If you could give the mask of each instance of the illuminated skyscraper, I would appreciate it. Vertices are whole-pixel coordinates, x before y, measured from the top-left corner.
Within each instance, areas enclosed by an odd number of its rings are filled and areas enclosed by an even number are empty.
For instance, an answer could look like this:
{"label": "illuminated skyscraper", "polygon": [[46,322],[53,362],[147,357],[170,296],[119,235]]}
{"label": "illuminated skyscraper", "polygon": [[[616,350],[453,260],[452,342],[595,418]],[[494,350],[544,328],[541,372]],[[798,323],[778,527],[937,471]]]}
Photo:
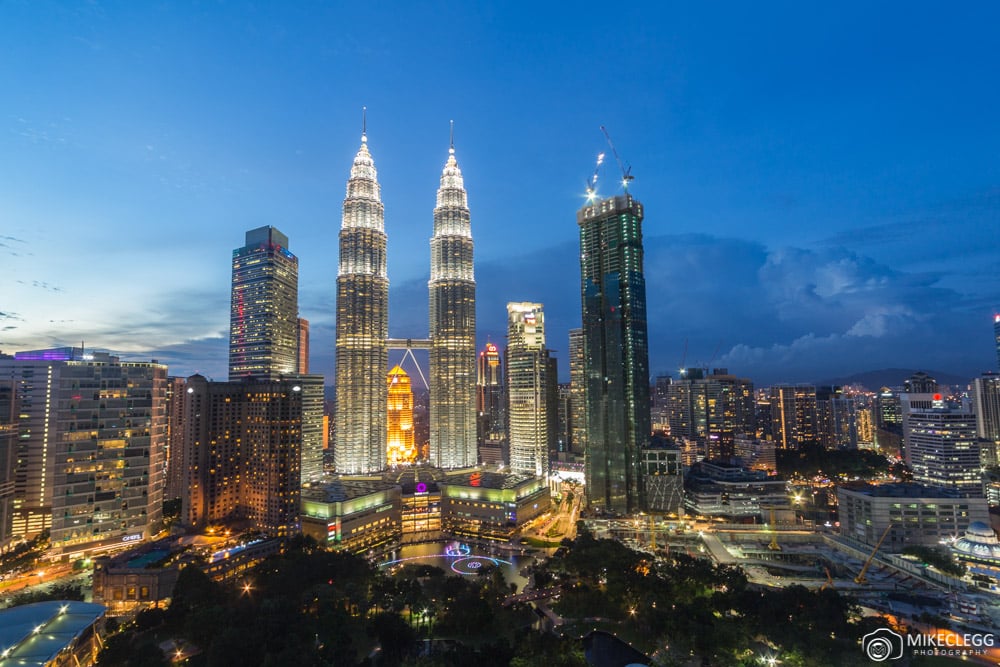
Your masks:
{"label": "illuminated skyscraper", "polygon": [[297,373],[302,374],[309,374],[309,353],[310,333],[309,320],[302,318],[298,318],[298,323],[297,336],[298,340],[297,353]]}
{"label": "illuminated skyscraper", "polygon": [[336,388],[334,458],[336,472],[349,474],[374,472],[385,468],[387,435],[386,424],[387,391],[386,386],[388,319],[388,284],[386,260],[386,235],[384,229],[384,212],[376,170],[363,132],[361,146],[353,162],[344,202],[340,241],[336,304]]}
{"label": "illuminated skyscraper", "polygon": [[413,394],[409,375],[397,364],[387,375],[388,396],[387,429],[388,434],[387,445],[387,465],[392,465],[415,463],[417,456],[414,437],[413,420]]}
{"label": "illuminated skyscraper", "polygon": [[994,314],[994,333],[997,357],[998,368],[1000,368],[1000,314]]}
{"label": "illuminated skyscraper", "polygon": [[431,264],[429,290],[430,356],[430,460],[436,467],[451,468],[477,464],[475,383],[476,377],[475,327],[476,323],[475,301],[476,289],[473,267],[473,245],[470,214],[464,182],[451,145],[447,162],[443,170],[433,215],[434,229],[431,241]]}
{"label": "illuminated skyscraper", "polygon": [[274,227],[266,226],[246,232],[244,247],[233,250],[230,332],[229,378],[233,380],[248,376],[269,377],[296,372],[298,348],[298,260],[288,249],[288,238]]}
{"label": "illuminated skyscraper", "polygon": [[505,356],[507,382],[510,455],[510,467],[512,471],[538,476],[546,476],[549,470],[549,454],[550,422],[547,402],[549,385],[549,358],[545,350],[544,317],[541,303],[507,303],[508,319],[508,344]]}
{"label": "illuminated skyscraper", "polygon": [[587,427],[585,385],[585,363],[583,330],[578,328],[569,331],[570,412],[570,448],[574,453],[581,454],[585,452],[587,440]]}
{"label": "illuminated skyscraper", "polygon": [[642,205],[628,194],[589,203],[576,213],[580,234],[582,310],[586,380],[587,438],[585,472],[589,506],[621,514],[636,511],[644,506],[640,477],[640,449],[648,443],[651,431],[646,303],[641,226],[643,215]]}
{"label": "illuminated skyscraper", "polygon": [[798,385],[778,385],[770,387],[770,402],[772,433],[779,449],[797,449],[802,442],[817,441],[817,431],[816,388],[811,385],[802,384]]}
{"label": "illuminated skyscraper", "polygon": [[11,532],[29,538],[49,528],[53,553],[69,553],[139,541],[157,534],[161,528],[166,442],[166,366],[155,363],[123,362],[107,353],[84,353],[81,347],[19,352],[14,360],[0,360],[0,375],[5,385],[13,387],[19,411],[16,469]]}
{"label": "illuminated skyscraper", "polygon": [[489,341],[479,354],[477,368],[476,400],[477,414],[477,440],[480,445],[488,440],[499,441],[503,439],[505,434],[504,383],[499,348]]}
{"label": "illuminated skyscraper", "polygon": [[183,422],[185,449],[184,455],[186,492],[182,497],[182,522],[189,526],[203,527],[212,523],[247,519],[252,521],[254,528],[273,535],[292,535],[299,530],[300,478],[304,390],[299,380],[274,380],[250,378],[228,382],[209,382],[199,374],[186,379]]}

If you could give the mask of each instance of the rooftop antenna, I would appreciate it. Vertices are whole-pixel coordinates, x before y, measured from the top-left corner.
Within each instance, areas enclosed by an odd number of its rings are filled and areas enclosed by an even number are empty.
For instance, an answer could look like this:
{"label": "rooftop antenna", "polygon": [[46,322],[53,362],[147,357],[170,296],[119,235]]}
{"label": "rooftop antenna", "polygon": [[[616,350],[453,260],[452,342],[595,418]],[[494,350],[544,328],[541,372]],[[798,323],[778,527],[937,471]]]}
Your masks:
{"label": "rooftop antenna", "polygon": [[450,143],[449,154],[454,154],[455,151],[454,146],[454,120],[450,120]]}
{"label": "rooftop antenna", "polygon": [[362,143],[366,143],[367,139],[366,134],[366,115],[367,107],[363,105],[363,120]]}

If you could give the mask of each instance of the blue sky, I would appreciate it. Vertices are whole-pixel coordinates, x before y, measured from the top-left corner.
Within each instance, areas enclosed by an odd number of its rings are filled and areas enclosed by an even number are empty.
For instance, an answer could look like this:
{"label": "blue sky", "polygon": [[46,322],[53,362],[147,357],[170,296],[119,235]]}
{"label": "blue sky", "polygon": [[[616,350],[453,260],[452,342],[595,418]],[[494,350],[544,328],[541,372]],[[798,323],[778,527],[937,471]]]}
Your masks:
{"label": "blue sky", "polygon": [[[997,86],[999,7],[986,1],[947,8],[932,3],[573,3],[280,3],[5,2],[0,5],[0,350],[5,352],[86,341],[86,345],[169,362],[172,373],[225,377],[231,252],[249,229],[271,223],[287,234],[300,262],[300,311],[313,323],[312,370],[332,376],[337,237],[348,169],[359,144],[361,107],[367,104],[369,141],[382,185],[389,245],[391,334],[426,335],[429,244],[435,193],[447,153],[450,118],[472,208],[481,342],[503,340],[506,301],[543,301],[551,346],[564,355],[567,330],[579,322],[576,212],[597,153],[607,149],[599,127],[605,124],[636,178],[630,191],[643,202],[652,371],[675,370],[687,347],[687,365],[721,364],[758,382],[807,381],[897,365],[969,375],[996,368],[990,324],[1000,305],[1000,90]],[[599,180],[601,194],[613,194],[616,168],[609,158]]]}

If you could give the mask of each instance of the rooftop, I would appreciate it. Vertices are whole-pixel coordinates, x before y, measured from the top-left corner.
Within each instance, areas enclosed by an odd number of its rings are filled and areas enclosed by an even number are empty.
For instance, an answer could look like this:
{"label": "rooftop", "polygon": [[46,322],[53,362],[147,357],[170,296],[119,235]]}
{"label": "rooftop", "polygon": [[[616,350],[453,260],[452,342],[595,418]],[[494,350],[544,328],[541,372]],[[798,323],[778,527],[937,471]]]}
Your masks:
{"label": "rooftop", "polygon": [[106,609],[103,605],[74,601],[48,601],[23,605],[0,611],[0,667],[44,666],[105,614]]}
{"label": "rooftop", "polygon": [[962,498],[961,493],[956,489],[918,484],[911,482],[874,485],[860,485],[852,488],[840,487],[845,490],[873,497],[927,498]]}

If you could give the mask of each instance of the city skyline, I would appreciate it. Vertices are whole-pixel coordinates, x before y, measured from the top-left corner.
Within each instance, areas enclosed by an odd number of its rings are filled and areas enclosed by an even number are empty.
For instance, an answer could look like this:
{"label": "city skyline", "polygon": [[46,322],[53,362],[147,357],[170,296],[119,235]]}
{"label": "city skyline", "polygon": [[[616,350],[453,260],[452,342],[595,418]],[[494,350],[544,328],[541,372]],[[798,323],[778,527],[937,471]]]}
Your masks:
{"label": "city skyline", "polygon": [[[369,107],[369,134],[383,180],[392,310],[389,336],[418,337],[426,331],[427,240],[432,232],[433,190],[452,117],[475,212],[478,348],[487,340],[503,341],[506,301],[528,299],[546,304],[549,344],[567,364],[567,329],[579,326],[574,216],[597,153],[609,151],[598,129],[605,124],[636,177],[631,189],[651,213],[645,240],[649,294],[650,371],[674,373],[689,346],[686,365],[712,364],[763,384],[819,380],[887,366],[915,367],[973,377],[996,366],[988,319],[999,309],[997,229],[1000,136],[992,122],[999,94],[986,85],[997,61],[988,33],[998,9],[989,6],[957,8],[944,17],[893,6],[822,8],[733,8],[722,18],[702,8],[666,8],[639,3],[612,14],[535,8],[531,25],[493,8],[406,9],[395,14],[349,8],[198,8],[121,9],[33,5],[5,6],[0,31],[13,57],[0,65],[7,84],[0,176],[0,250],[6,273],[0,332],[3,353],[84,342],[132,358],[157,358],[175,374],[225,378],[228,299],[226,257],[245,230],[273,224],[291,237],[300,259],[300,313],[312,323],[312,370],[333,380],[335,262],[343,168],[356,149],[362,104]],[[169,280],[118,279],[106,272],[109,261],[151,264],[170,253]],[[598,182],[601,196],[614,195],[617,166],[609,155]],[[628,36],[620,51],[598,46],[610,30]],[[335,26],[363,24],[365,35],[338,31]],[[608,87],[596,101],[591,93],[597,81]]]}

